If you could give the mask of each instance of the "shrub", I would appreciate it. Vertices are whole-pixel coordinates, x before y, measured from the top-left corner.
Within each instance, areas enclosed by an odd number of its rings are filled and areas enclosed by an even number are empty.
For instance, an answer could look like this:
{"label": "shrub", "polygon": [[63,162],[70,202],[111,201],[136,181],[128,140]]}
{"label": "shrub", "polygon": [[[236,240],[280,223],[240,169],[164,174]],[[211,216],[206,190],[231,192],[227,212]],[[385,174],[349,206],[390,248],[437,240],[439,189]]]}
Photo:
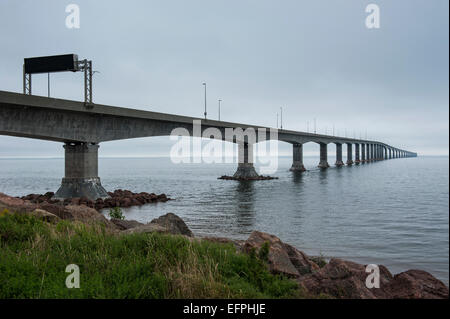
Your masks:
{"label": "shrub", "polygon": [[124,216],[122,211],[120,207],[114,207],[109,210],[109,216],[112,218],[123,220],[125,219],[125,216]]}

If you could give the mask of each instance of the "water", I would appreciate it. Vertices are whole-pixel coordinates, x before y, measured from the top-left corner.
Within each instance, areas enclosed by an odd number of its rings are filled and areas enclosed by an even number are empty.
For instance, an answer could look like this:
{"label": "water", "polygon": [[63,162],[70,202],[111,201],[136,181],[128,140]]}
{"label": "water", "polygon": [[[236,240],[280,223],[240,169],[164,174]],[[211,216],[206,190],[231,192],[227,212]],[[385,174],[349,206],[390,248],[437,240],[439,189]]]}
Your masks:
{"label": "water", "polygon": [[[130,159],[100,158],[100,174],[104,187],[109,190],[118,188],[167,194],[176,200],[125,209],[126,218],[146,222],[170,211],[180,216],[197,235],[209,235],[245,239],[254,229],[274,234],[309,254],[339,257],[362,263],[384,264],[394,273],[412,269],[424,269],[449,284],[449,157],[425,157],[390,160],[350,167],[334,168],[324,171],[316,169],[318,158],[305,158],[305,166],[310,170],[302,174],[295,174],[288,171],[291,164],[291,158],[279,158],[278,180],[249,182],[242,182],[217,180],[218,176],[234,173],[236,164],[172,164],[168,158],[142,158]],[[1,159],[0,164],[0,191],[15,196],[53,191],[58,188],[64,169],[63,159]]]}

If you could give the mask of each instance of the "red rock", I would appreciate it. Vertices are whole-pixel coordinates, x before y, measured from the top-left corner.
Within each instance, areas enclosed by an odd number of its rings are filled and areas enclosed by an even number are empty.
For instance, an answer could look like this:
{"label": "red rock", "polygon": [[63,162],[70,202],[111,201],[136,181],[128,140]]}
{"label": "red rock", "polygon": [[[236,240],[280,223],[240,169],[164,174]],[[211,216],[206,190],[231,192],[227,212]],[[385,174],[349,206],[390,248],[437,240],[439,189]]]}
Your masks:
{"label": "red rock", "polygon": [[444,283],[434,277],[426,271],[418,270],[409,270],[396,275],[387,288],[387,291],[391,294],[392,298],[409,299],[449,299],[449,290]]}
{"label": "red rock", "polygon": [[267,242],[269,245],[269,251],[268,258],[269,268],[272,273],[280,274],[284,274],[291,277],[299,277],[303,274],[319,269],[319,267],[304,254],[293,247],[284,243],[277,237],[273,235],[257,231],[254,231],[243,245],[243,251],[249,252],[253,249],[258,250]]}
{"label": "red rock", "polygon": [[325,294],[336,298],[349,299],[363,299],[390,298],[390,294],[384,290],[393,278],[387,267],[379,266],[380,272],[380,288],[374,288],[370,289],[366,287],[366,279],[369,273],[366,273],[366,266],[352,262],[339,259],[331,259],[329,263],[319,270],[309,275],[300,277],[298,281],[300,285],[312,294]]}

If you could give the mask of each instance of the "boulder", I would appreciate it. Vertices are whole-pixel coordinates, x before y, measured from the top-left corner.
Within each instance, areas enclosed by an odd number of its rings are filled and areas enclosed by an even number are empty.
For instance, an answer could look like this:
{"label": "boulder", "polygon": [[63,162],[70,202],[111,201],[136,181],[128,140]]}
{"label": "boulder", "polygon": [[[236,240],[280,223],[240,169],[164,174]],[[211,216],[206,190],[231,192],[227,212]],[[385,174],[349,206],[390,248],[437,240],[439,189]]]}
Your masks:
{"label": "boulder", "polygon": [[0,208],[2,209],[6,208],[12,212],[23,213],[27,212],[29,213],[33,211],[38,208],[38,205],[34,204],[27,200],[19,199],[21,198],[12,197],[2,193],[0,193]]}
{"label": "boulder", "polygon": [[235,247],[238,251],[241,250],[245,242],[246,241],[240,240],[235,240],[227,238],[221,237],[202,237],[201,240],[210,241],[208,242],[223,244],[231,244],[235,246]]}
{"label": "boulder", "polygon": [[117,227],[104,216],[93,208],[88,207],[84,205],[69,205],[64,208],[65,219],[73,220],[82,222],[88,224],[95,223],[99,223],[104,224],[107,228],[112,229],[117,229]]}
{"label": "boulder", "polygon": [[269,268],[272,273],[279,274],[283,274],[292,277],[300,277],[301,275],[320,269],[317,265],[307,257],[307,255],[291,246],[282,242],[279,238],[273,235],[257,231],[254,231],[243,245],[243,251],[247,252],[247,253],[254,249],[258,251],[266,242],[269,244],[269,251],[268,258]]}
{"label": "boulder", "polygon": [[380,272],[380,288],[372,288],[370,289],[366,287],[366,279],[369,273],[366,273],[366,266],[352,262],[334,258],[329,261],[329,263],[319,270],[309,275],[303,276],[298,279],[299,284],[309,292],[313,294],[325,294],[336,298],[349,299],[363,299],[390,298],[390,295],[382,288],[387,286],[393,277],[387,268],[383,266],[379,266]]}
{"label": "boulder", "polygon": [[112,217],[110,221],[115,225],[116,225],[119,230],[125,230],[133,228],[140,226],[143,226],[144,224],[134,220],[124,220],[113,218]]}
{"label": "boulder", "polygon": [[390,293],[392,298],[409,299],[449,299],[449,290],[444,283],[437,279],[426,271],[418,270],[409,270],[396,275],[389,285],[386,290]]}
{"label": "boulder", "polygon": [[143,225],[139,226],[122,231],[120,234],[126,234],[145,233],[151,233],[155,232],[160,233],[169,233],[168,229],[164,227],[157,224],[148,223],[150,224],[148,224]]}
{"label": "boulder", "polygon": [[184,235],[189,237],[193,237],[193,233],[191,231],[182,219],[176,215],[172,213],[167,214],[159,217],[151,221],[150,224],[156,224],[161,226],[167,229],[167,231],[171,234],[177,234]]}
{"label": "boulder", "polygon": [[73,217],[70,212],[66,210],[66,206],[54,204],[44,203],[43,203],[39,205],[39,208],[55,215],[62,219],[73,219]]}
{"label": "boulder", "polygon": [[47,211],[40,209],[36,209],[30,214],[45,221],[54,224],[61,220],[59,217]]}
{"label": "boulder", "polygon": [[288,244],[284,243],[284,247],[288,255],[291,262],[301,275],[307,274],[316,271],[320,269],[316,262],[315,262],[304,253],[303,252],[298,250],[294,247]]}

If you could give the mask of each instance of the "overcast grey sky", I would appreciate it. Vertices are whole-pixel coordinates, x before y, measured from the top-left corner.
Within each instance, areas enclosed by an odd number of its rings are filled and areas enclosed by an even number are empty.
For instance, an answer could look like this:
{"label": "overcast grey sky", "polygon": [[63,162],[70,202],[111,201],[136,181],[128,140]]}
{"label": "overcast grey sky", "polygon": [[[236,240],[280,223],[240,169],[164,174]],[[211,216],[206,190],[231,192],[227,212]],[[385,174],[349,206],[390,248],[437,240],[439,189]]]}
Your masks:
{"label": "overcast grey sky", "polygon": [[[272,126],[276,126],[276,115],[280,106],[284,106],[284,128],[306,131],[308,120],[311,128],[316,117],[318,131],[331,133],[333,125],[342,136],[346,128],[349,136],[360,135],[375,139],[422,154],[448,154],[449,146],[449,42],[449,2],[445,0],[399,0],[393,1],[331,0],[327,1],[307,0],[235,0],[93,1],[77,0],[64,1],[0,0],[0,90],[22,92],[22,58],[27,57],[71,53],[93,60],[94,69],[101,72],[94,75],[94,102],[141,109],[201,117],[203,113],[203,81],[208,83],[209,116],[217,119],[217,99],[223,99],[222,120]],[[101,145],[101,156],[168,155],[172,143],[167,136],[105,143]],[[63,149],[59,143],[0,136],[0,156],[63,156]],[[59,73],[51,75],[51,93],[53,97],[83,100],[82,73]],[[371,2],[380,6],[381,29],[367,29],[365,8]],[[66,29],[66,4],[79,4],[81,29]],[[47,95],[47,75],[33,76],[33,94]],[[310,143],[305,147],[307,152],[318,151],[318,146]],[[291,147],[285,143],[281,149],[289,153]]]}

